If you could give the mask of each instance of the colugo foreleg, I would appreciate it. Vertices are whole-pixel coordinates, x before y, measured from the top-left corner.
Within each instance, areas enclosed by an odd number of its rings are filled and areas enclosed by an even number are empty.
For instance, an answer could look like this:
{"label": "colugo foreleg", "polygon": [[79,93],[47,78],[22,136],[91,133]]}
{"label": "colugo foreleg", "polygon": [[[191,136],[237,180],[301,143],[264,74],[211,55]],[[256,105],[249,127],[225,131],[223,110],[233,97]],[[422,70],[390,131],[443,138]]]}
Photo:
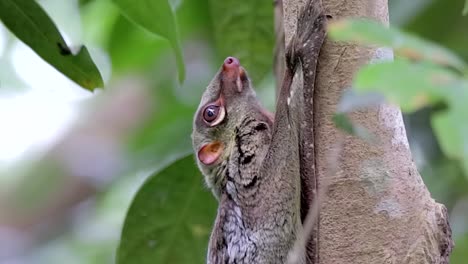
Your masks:
{"label": "colugo foreleg", "polygon": [[[316,72],[319,54],[326,35],[325,27],[327,18],[324,14],[320,1],[308,1],[303,11],[298,18],[296,33],[292,40],[286,55],[288,63],[296,65],[300,62],[302,70],[303,84],[302,90],[303,94],[302,107],[303,109],[301,117],[299,133],[300,141],[299,153],[300,159],[301,189],[301,219],[303,223],[307,215],[317,193],[317,177],[315,172],[314,119],[314,93]],[[314,263],[318,262],[317,249],[317,232],[312,232],[312,237],[308,237],[307,248],[307,263]],[[319,228],[317,223],[313,230],[315,231]]]}

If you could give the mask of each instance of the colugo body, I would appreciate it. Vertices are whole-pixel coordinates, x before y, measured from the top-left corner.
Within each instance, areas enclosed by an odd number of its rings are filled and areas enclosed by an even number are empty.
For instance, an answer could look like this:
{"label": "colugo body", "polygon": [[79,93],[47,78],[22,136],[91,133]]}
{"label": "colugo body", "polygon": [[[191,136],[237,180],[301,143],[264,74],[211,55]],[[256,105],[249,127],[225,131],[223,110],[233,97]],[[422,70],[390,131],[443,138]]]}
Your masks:
{"label": "colugo body", "polygon": [[[308,47],[317,58],[324,37],[323,16],[317,7],[317,1],[311,0],[303,12],[301,20],[311,20],[311,23],[300,23],[308,26],[304,28],[298,28],[296,35],[300,37],[294,40],[287,53],[287,68],[284,82],[281,89],[274,116],[263,108],[256,96],[246,70],[240,64],[239,60],[233,57],[226,58],[222,66],[206,89],[194,118],[192,139],[198,165],[205,178],[205,182],[219,202],[218,212],[209,243],[207,260],[209,264],[242,263],[286,263],[289,254],[298,236],[302,232],[301,213],[301,166],[300,149],[303,135],[300,131],[301,124],[300,103],[305,100],[299,92],[293,96],[290,90],[293,77],[299,62],[306,68],[307,72],[315,71],[315,61],[302,62],[301,57]],[[297,257],[300,263],[305,263],[306,259],[305,255]],[[311,33],[319,33],[318,37]],[[314,30],[318,25],[320,30]]]}
{"label": "colugo body", "polygon": [[289,156],[294,153],[283,153],[283,164],[270,164],[271,160],[266,156],[271,153],[270,148],[272,140],[273,122],[272,115],[262,107],[256,96],[246,72],[235,58],[229,56],[204,93],[198,110],[194,119],[193,146],[197,154],[198,165],[203,173],[207,184],[219,201],[218,213],[210,241],[208,256],[208,263],[283,263],[296,238],[296,233],[301,227],[298,207],[300,201],[299,178],[286,182],[281,180],[281,174],[300,173],[293,170],[298,166],[292,166],[297,157]]}

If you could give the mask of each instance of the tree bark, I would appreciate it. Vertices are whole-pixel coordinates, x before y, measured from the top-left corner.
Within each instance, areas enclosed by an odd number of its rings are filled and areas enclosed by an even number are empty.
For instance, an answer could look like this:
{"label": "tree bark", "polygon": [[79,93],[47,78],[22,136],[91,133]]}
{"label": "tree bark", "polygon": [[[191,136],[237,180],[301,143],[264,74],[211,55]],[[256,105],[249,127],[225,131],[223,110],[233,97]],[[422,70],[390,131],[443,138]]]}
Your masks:
{"label": "tree bark", "polygon": [[[437,203],[432,199],[418,172],[412,159],[400,110],[393,105],[383,104],[373,108],[351,114],[352,121],[363,126],[379,138],[379,144],[371,144],[350,135],[345,135],[334,127],[332,118],[344,89],[351,86],[354,74],[364,64],[372,60],[391,56],[391,51],[335,42],[327,39],[321,52],[314,98],[315,160],[319,186],[326,181],[328,189],[319,217],[319,228],[315,232],[318,239],[318,263],[448,263],[453,244],[445,206]],[[364,17],[374,19],[388,25],[388,5],[386,0],[322,0],[326,14],[332,16],[334,20],[347,17]],[[306,0],[283,0],[286,43],[288,43],[296,27],[297,14]],[[335,143],[340,138],[344,139],[338,155],[338,172],[331,175],[327,173],[330,169],[329,158],[334,153]]]}

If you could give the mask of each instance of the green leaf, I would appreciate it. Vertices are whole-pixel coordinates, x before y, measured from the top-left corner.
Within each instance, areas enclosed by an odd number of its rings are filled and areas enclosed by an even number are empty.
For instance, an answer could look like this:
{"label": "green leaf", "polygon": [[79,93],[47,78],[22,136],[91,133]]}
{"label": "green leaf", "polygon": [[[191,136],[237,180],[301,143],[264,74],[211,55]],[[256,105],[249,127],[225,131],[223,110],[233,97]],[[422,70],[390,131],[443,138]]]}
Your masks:
{"label": "green leaf", "polygon": [[388,28],[381,24],[374,21],[358,19],[352,19],[348,20],[342,20],[329,24],[329,35],[335,40],[356,42],[362,44],[386,46],[392,47],[397,54],[415,61],[426,60],[440,65],[453,67],[463,73],[467,71],[467,67],[466,63],[450,51],[442,47],[412,35],[404,33],[395,28]]}
{"label": "green leaf", "polygon": [[80,0],[78,1],[80,6],[83,6],[88,4],[93,0]]}
{"label": "green leaf", "polygon": [[149,178],[137,193],[127,214],[124,225],[120,244],[117,254],[117,264],[174,263],[205,263],[208,241],[216,211],[216,202],[210,191],[204,186],[202,177],[195,165],[194,157],[190,155],[179,160]]}
{"label": "green leaf", "polygon": [[[113,70],[116,74],[123,73],[130,71],[148,69],[161,54],[166,54],[172,50],[167,40],[160,38],[154,37],[154,34],[140,27],[135,27],[135,25],[119,13],[119,16],[114,24],[107,43],[107,49],[112,60]],[[170,76],[171,80],[174,76]]]}
{"label": "green leaf", "polygon": [[98,87],[103,87],[103,81],[98,69],[92,60],[87,49],[83,46],[77,55],[72,54],[69,48],[53,22],[43,9],[38,5],[36,1],[28,0],[0,0],[0,18],[7,28],[21,40],[30,47],[42,58],[73,81],[85,88],[91,90]]}
{"label": "green leaf", "polygon": [[263,79],[268,72],[272,70],[274,38],[273,13],[273,5],[271,0],[257,0],[245,1],[241,3],[235,0],[211,0],[211,11],[215,36],[216,45],[220,56],[223,59],[228,56],[234,56],[238,58],[253,80],[256,83]]}
{"label": "green leaf", "polygon": [[[460,131],[458,130],[459,126],[457,124],[456,115],[453,115],[453,112],[447,111],[442,112],[433,114],[431,120],[435,133],[440,140],[442,150],[450,157],[455,158],[459,158],[457,153],[462,153],[463,146],[460,142]],[[448,128],[458,128],[456,129],[446,129]]]}
{"label": "green leaf", "polygon": [[419,63],[415,64],[403,59],[398,59],[393,62],[385,62],[366,65],[360,70],[354,80],[353,87],[358,91],[378,91],[384,94],[390,101],[399,104],[403,111],[414,111],[428,105],[439,102],[446,96],[446,89],[443,87],[448,87],[458,81],[457,76],[452,72],[441,67],[426,63]]}
{"label": "green leaf", "polygon": [[381,93],[377,92],[356,92],[355,89],[347,88],[343,93],[337,106],[337,113],[348,113],[356,110],[365,109],[370,107],[377,106],[385,101],[385,97]]}
{"label": "green leaf", "polygon": [[428,63],[412,63],[406,60],[400,59],[393,62],[386,62],[367,65],[359,71],[354,81],[353,86],[357,91],[377,91],[382,93],[391,101],[400,105],[403,111],[415,111],[425,106],[446,105],[445,109],[441,111],[437,111],[433,114],[431,119],[434,130],[440,145],[445,154],[449,157],[455,158],[461,161],[468,177],[468,136],[468,104],[468,82],[464,79],[460,78],[452,72],[445,68]]}
{"label": "green leaf", "polygon": [[354,134],[354,127],[352,121],[350,121],[348,117],[343,113],[336,113],[332,118],[334,123],[336,127],[350,134]]}
{"label": "green leaf", "polygon": [[[116,6],[109,0],[96,1],[96,0],[87,1],[84,5],[80,6],[80,13],[82,24],[83,38],[104,48],[109,54],[109,51],[106,46],[109,40],[110,35],[118,18],[121,16],[120,12]],[[112,71],[114,76],[115,71],[113,58],[111,58],[112,64]],[[115,74],[116,77],[119,74]]]}
{"label": "green leaf", "polygon": [[168,40],[172,47],[175,53],[177,66],[179,71],[179,81],[182,82],[185,78],[185,69],[182,52],[179,40],[178,31],[175,18],[175,15],[167,0],[141,0],[137,2],[133,0],[112,0],[120,9],[125,16],[132,21],[147,30]]}
{"label": "green leaf", "polygon": [[468,82],[464,81],[460,81],[447,89],[445,93],[446,103],[448,106],[447,110],[434,113],[431,118],[431,122],[443,152],[449,157],[455,158],[462,161],[462,166],[468,178],[468,121],[468,104],[466,103],[468,100]]}

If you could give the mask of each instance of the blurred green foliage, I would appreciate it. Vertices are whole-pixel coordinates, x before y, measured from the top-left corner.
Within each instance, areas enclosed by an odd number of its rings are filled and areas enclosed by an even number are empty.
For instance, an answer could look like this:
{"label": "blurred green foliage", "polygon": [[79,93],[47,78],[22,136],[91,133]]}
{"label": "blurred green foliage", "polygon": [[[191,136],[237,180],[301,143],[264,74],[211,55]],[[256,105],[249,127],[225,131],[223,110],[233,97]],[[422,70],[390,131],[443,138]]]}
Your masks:
{"label": "blurred green foliage", "polygon": [[191,154],[178,160],[163,170],[150,177],[136,195],[128,212],[122,233],[122,239],[118,250],[117,263],[201,263],[205,262],[208,241],[211,231],[211,227],[216,211],[216,202],[212,196],[201,183],[202,176],[194,164],[194,158]]}
{"label": "blurred green foliage", "polygon": [[210,0],[210,7],[213,20],[215,41],[219,57],[235,56],[241,61],[243,66],[248,70],[253,81],[257,83],[271,71],[272,65],[274,39],[273,24],[273,3],[269,0],[260,0],[246,1],[240,5],[238,0],[224,0],[226,1]]}
{"label": "blurred green foliage", "polygon": [[51,64],[68,77],[83,87],[92,90],[99,87],[103,88],[103,80],[97,67],[92,60],[86,47],[82,46],[77,54],[72,54],[73,52],[67,44],[50,18],[36,1],[24,0],[5,0],[0,2],[0,19],[16,36],[28,45],[39,55],[45,60]]}
{"label": "blurred green foliage", "polygon": [[[202,236],[193,243],[193,263],[203,262],[206,236],[206,226],[214,216],[214,201],[195,168],[192,156],[180,159],[191,151],[190,136],[193,116],[201,94],[226,55],[238,56],[254,79],[259,94],[264,102],[274,102],[272,70],[273,50],[273,1],[256,0],[243,3],[232,1],[186,0],[157,1],[172,9],[161,16],[156,15],[164,10],[145,9],[134,0],[131,5],[116,5],[130,2],[107,0],[75,0],[66,2],[81,16],[81,40],[87,47],[101,50],[111,61],[111,84],[132,76],[144,81],[145,86],[150,87],[146,98],[152,106],[142,123],[118,140],[124,152],[125,165],[112,173],[115,177],[107,182],[86,189],[85,196],[62,211],[53,211],[38,218],[29,217],[40,224],[54,227],[40,231],[40,235],[27,237],[32,241],[15,254],[7,256],[6,260],[21,260],[25,263],[114,263],[116,254],[121,263],[133,254],[131,249],[138,246],[135,240],[147,245],[155,235],[151,231],[171,222],[195,210],[206,210],[206,214],[183,218],[185,228]],[[465,127],[464,115],[455,117],[449,125],[432,125],[445,128],[445,133],[431,128],[431,120],[440,110],[440,106],[432,107],[427,104],[443,101],[442,110],[465,111],[462,100],[467,92],[459,91],[452,96],[437,94],[421,104],[410,104],[408,110],[426,107],[404,117],[412,150],[425,182],[436,199],[446,204],[451,214],[456,244],[451,263],[464,263],[468,256],[464,247],[468,240],[468,216],[463,210],[468,194],[468,183],[459,160],[443,153],[462,153],[455,147],[466,138],[467,133],[445,136],[454,127]],[[390,2],[391,24],[445,47],[462,59],[455,61],[450,57],[444,65],[453,65],[459,69],[463,68],[463,61],[468,61],[468,17],[460,15],[465,1],[423,0],[413,1],[395,0]],[[34,204],[34,208],[50,208],[50,201],[68,198],[75,181],[65,173],[38,178],[35,174],[47,174],[26,159],[7,171],[12,175],[16,167],[28,167],[29,173],[21,173],[24,180],[4,185],[20,196],[24,193],[40,196],[37,202],[25,195],[24,200]],[[396,65],[401,65],[421,77],[417,84],[423,82],[426,70],[438,69],[442,66],[432,65],[430,57],[427,62],[419,64],[403,60],[395,61]],[[179,241],[164,254],[172,254],[177,257],[179,246],[189,247],[183,237],[172,228],[166,238]],[[111,112],[119,121],[140,104],[133,104],[131,108],[113,108]],[[109,125],[101,119],[94,120],[97,110],[84,104],[82,108],[94,113],[86,117],[99,127]],[[104,154],[85,163],[89,167],[106,164],[109,154]],[[154,216],[155,221],[140,222],[134,218],[142,211]],[[0,54],[1,68],[14,72],[12,62]],[[172,202],[158,208],[158,195],[165,192]],[[435,135],[439,138],[457,140],[441,150]],[[123,232],[125,237],[116,253],[127,209],[130,208]],[[195,198],[184,201],[183,191],[196,190]],[[180,61],[183,56],[186,73],[185,83],[179,83],[182,73]],[[190,229],[190,221],[199,221],[204,228]],[[432,51],[424,52],[417,41],[416,46],[423,56],[433,56]],[[366,68],[363,74],[374,76],[376,69]],[[66,220],[54,225],[53,218],[60,218],[59,212]],[[51,5],[60,5],[59,0],[41,0]],[[157,217],[159,210],[167,211],[168,218]],[[186,202],[188,212],[181,212],[179,204]],[[460,74],[449,69],[449,75],[461,79]],[[62,157],[61,151],[43,158]],[[385,65],[375,66],[398,71],[394,66]],[[160,254],[144,247],[145,254]],[[29,182],[33,177],[37,180],[25,187],[21,182]],[[461,109],[446,108],[452,103],[458,105]],[[65,27],[54,19],[62,33]],[[174,48],[179,60],[179,66],[173,55]],[[97,151],[101,150],[99,144],[91,144]],[[4,83],[21,82],[8,79]],[[405,81],[393,78],[392,83]],[[141,184],[143,189],[134,195]],[[401,87],[400,92],[411,93]],[[0,211],[0,215],[13,213]],[[382,83],[377,78],[373,84]],[[413,36],[404,34],[403,39]],[[53,150],[60,149],[66,142]]]}
{"label": "blurred green foliage", "polygon": [[179,72],[179,81],[183,81],[185,78],[185,69],[182,52],[179,39],[177,27],[173,11],[168,0],[141,0],[137,5],[131,0],[114,0],[113,2],[117,5],[125,16],[140,26],[153,33],[167,39],[173,48],[176,55],[177,64]]}
{"label": "blurred green foliage", "polygon": [[376,22],[369,20],[350,19],[337,22],[333,22],[329,30],[329,34],[334,40],[349,41],[367,45],[377,45],[381,47],[391,47],[395,55],[405,57],[414,61],[426,61],[443,66],[452,67],[463,73],[467,70],[467,66],[464,61],[450,51],[442,47],[412,35],[404,33],[393,27],[388,28]]}

